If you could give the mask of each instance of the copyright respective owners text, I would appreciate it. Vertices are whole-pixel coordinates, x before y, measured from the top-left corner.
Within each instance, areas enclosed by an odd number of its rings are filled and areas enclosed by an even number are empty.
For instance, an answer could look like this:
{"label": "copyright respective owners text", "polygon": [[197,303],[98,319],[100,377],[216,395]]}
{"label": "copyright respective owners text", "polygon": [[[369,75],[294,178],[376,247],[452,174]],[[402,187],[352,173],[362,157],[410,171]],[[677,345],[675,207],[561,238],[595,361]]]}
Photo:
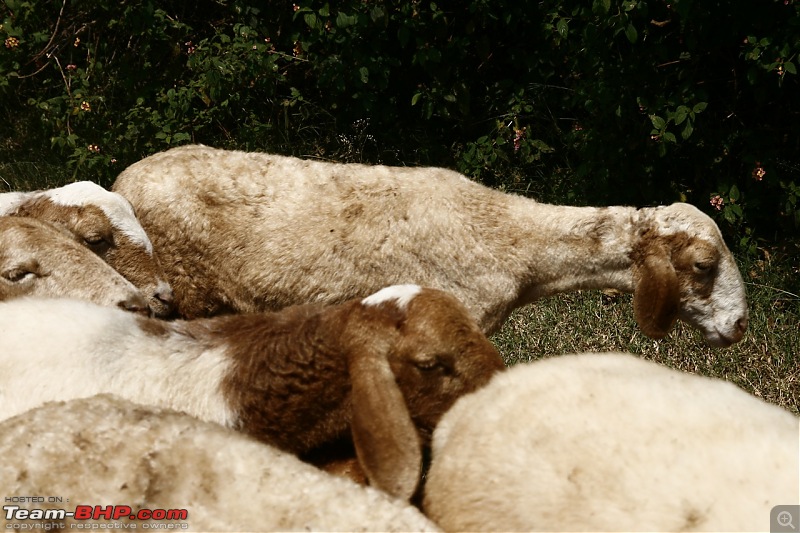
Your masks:
{"label": "copyright respective owners text", "polygon": [[89,530],[125,530],[129,529],[146,530],[188,530],[189,513],[187,509],[145,509],[127,505],[100,505],[88,503],[71,503],[69,498],[58,496],[5,496],[0,521],[3,525],[3,529],[14,531],[28,531]]}
{"label": "copyright respective owners text", "polygon": [[789,532],[800,533],[800,505],[778,505],[771,510],[770,517],[770,533],[784,533]]}

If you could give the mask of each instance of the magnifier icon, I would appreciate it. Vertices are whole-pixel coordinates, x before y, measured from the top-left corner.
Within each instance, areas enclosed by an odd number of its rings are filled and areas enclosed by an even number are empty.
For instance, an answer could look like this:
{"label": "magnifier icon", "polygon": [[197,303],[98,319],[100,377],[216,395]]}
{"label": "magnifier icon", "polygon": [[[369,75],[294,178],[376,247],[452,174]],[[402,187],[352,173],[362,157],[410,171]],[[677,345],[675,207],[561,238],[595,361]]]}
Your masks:
{"label": "magnifier icon", "polygon": [[788,527],[795,531],[795,527],[793,524],[793,518],[792,514],[788,511],[782,511],[777,514],[777,520],[779,524],[783,527]]}

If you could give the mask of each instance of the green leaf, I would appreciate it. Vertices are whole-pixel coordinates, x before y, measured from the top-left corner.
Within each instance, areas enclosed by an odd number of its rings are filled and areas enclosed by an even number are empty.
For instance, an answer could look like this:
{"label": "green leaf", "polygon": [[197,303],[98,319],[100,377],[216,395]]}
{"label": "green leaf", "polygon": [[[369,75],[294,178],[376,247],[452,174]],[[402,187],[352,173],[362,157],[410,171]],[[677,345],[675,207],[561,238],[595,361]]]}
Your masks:
{"label": "green leaf", "polygon": [[637,41],[638,37],[638,32],[635,27],[631,24],[627,24],[629,25],[625,28],[625,33],[627,38],[629,42],[634,43]]}
{"label": "green leaf", "polygon": [[666,142],[675,143],[677,142],[675,135],[671,132],[665,132],[663,136],[663,138]]}
{"label": "green leaf", "polygon": [[374,7],[370,12],[370,17],[373,22],[379,22],[385,18],[385,12],[383,8],[379,7]]}
{"label": "green leaf", "polygon": [[597,13],[606,14],[610,10],[611,2],[610,0],[594,0],[593,7],[593,11]]}
{"label": "green leaf", "polygon": [[706,108],[707,106],[707,102],[698,102],[693,108],[693,112],[695,113],[699,113],[703,112]]}
{"label": "green leaf", "polygon": [[413,106],[417,104],[422,95],[419,91],[412,96],[411,103],[412,107]]}
{"label": "green leaf", "polygon": [[664,129],[666,125],[666,121],[663,118],[656,115],[650,115],[649,117],[654,128],[660,131]]}
{"label": "green leaf", "polygon": [[725,220],[729,223],[734,224],[735,222],[735,216],[731,209],[730,209],[726,207],[723,211],[723,216]]}
{"label": "green leaf", "polygon": [[337,27],[342,28],[348,27],[354,25],[357,21],[357,17],[355,16],[348,15],[342,12],[337,15],[336,22]]}
{"label": "green leaf", "polygon": [[312,12],[313,13],[308,13],[304,16],[304,20],[307,25],[311,28],[315,28],[317,23],[317,16]]}
{"label": "green leaf", "polygon": [[729,196],[732,201],[738,201],[740,198],[740,192],[737,186],[733,185],[730,190],[729,192]]}
{"label": "green leaf", "polygon": [[674,121],[675,125],[679,125],[688,117],[689,109],[685,106],[679,106],[675,114]]}
{"label": "green leaf", "polygon": [[359,70],[360,78],[363,84],[364,83],[368,83],[369,79],[369,71],[367,67],[361,67]]}
{"label": "green leaf", "polygon": [[790,61],[788,61],[784,63],[784,68],[786,72],[796,75],[797,74],[797,70],[795,64]]}
{"label": "green leaf", "polygon": [[688,121],[685,126],[681,133],[681,137],[685,140],[689,138],[692,135],[693,131],[693,126],[691,121]]}
{"label": "green leaf", "polygon": [[557,26],[557,30],[563,39],[567,36],[568,32],[568,22],[566,19],[562,18],[558,20]]}

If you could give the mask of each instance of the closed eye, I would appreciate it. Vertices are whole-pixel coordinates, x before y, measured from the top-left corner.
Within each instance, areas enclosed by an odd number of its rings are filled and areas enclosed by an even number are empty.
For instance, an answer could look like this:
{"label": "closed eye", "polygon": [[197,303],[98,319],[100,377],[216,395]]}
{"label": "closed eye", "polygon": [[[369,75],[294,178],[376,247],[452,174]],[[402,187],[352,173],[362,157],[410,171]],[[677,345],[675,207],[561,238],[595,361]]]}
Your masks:
{"label": "closed eye", "polygon": [[423,360],[419,360],[415,361],[415,365],[422,370],[431,370],[435,369],[439,365],[436,358],[426,358]]}
{"label": "closed eye", "polygon": [[441,355],[427,356],[426,357],[417,359],[414,364],[423,372],[440,371],[447,375],[453,374],[454,371],[452,357],[440,354]]}
{"label": "closed eye", "polygon": [[3,272],[2,275],[3,278],[12,283],[21,283],[32,280],[37,277],[36,273],[24,268],[13,268]]}
{"label": "closed eye", "polygon": [[84,243],[92,250],[96,253],[102,252],[110,248],[112,244],[107,238],[101,235],[87,235],[84,239]]}
{"label": "closed eye", "polygon": [[713,262],[696,262],[694,265],[694,270],[699,274],[706,274],[712,271],[714,264]]}

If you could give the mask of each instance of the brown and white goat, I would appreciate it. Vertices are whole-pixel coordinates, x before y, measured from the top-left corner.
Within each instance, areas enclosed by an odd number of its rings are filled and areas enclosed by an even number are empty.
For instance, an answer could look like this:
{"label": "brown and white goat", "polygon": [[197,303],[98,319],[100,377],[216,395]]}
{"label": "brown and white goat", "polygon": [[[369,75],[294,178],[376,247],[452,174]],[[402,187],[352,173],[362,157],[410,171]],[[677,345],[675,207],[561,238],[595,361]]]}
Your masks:
{"label": "brown and white goat", "polygon": [[234,428],[287,451],[301,455],[351,434],[358,459],[370,483],[400,498],[409,498],[415,491],[421,472],[422,449],[440,418],[459,396],[477,389],[504,367],[501,357],[460,302],[443,291],[412,286],[389,287],[363,300],[352,300],[336,306],[309,305],[292,307],[277,313],[232,315],[192,321],[163,322],[77,301],[28,299],[0,304],[0,420],[53,400],[66,400],[108,392],[138,403],[180,410],[204,420]]}

